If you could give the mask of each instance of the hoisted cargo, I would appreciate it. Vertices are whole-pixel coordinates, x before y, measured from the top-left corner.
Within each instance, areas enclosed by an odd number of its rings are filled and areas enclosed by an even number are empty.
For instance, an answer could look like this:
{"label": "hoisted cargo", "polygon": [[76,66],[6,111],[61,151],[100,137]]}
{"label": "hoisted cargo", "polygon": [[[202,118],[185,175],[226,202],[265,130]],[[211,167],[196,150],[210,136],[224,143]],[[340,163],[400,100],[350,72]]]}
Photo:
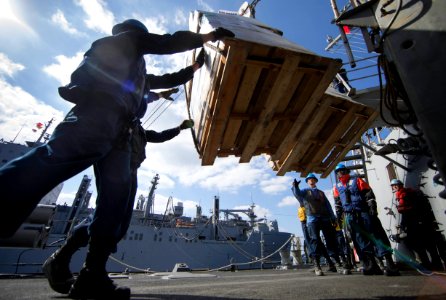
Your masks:
{"label": "hoisted cargo", "polygon": [[[312,172],[321,173],[332,167],[331,161],[337,159],[330,152],[340,154],[340,150],[355,142],[350,139],[358,136],[352,133],[364,128],[364,121],[354,121],[359,113],[367,124],[372,113],[362,105],[325,96],[325,91],[342,65],[341,61],[320,56],[283,38],[280,30],[268,26],[255,19],[232,15],[195,11],[190,15],[190,31],[207,33],[221,26],[235,32],[235,37],[204,45],[207,56],[205,64],[196,74],[186,87],[186,95],[189,112],[195,123],[196,146],[202,160],[202,165],[212,165],[217,157],[226,157],[232,154],[239,158],[241,163],[249,162],[254,155],[269,154],[273,168],[280,176],[289,171],[306,171],[311,167]],[[334,117],[337,122],[352,123],[350,127],[341,126],[345,131],[336,128],[335,123],[330,117]],[[307,159],[310,155],[309,151],[317,153],[318,161]],[[327,149],[318,149],[321,144]],[[188,60],[193,60],[194,52]]]}

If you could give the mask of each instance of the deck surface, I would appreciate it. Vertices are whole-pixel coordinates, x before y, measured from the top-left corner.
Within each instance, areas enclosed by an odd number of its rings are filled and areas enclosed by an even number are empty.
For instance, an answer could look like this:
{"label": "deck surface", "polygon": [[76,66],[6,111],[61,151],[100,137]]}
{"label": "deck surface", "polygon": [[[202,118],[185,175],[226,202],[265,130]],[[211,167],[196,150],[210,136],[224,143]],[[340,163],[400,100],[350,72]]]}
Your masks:
{"label": "deck surface", "polygon": [[[161,276],[152,276],[144,274],[133,274],[128,278],[115,279],[116,284],[128,286],[132,289],[132,299],[196,299],[200,300],[217,299],[446,299],[446,276],[439,275],[425,276],[413,271],[403,271],[401,276],[397,277],[377,276],[365,276],[357,272],[350,275],[342,275],[335,273],[328,273],[324,276],[317,277],[307,268],[301,268],[290,270],[256,270],[232,272],[193,273],[199,276],[193,277],[185,275],[175,279],[165,279]],[[17,279],[0,277],[0,299],[67,299],[67,297],[51,290],[45,278],[40,276]]]}

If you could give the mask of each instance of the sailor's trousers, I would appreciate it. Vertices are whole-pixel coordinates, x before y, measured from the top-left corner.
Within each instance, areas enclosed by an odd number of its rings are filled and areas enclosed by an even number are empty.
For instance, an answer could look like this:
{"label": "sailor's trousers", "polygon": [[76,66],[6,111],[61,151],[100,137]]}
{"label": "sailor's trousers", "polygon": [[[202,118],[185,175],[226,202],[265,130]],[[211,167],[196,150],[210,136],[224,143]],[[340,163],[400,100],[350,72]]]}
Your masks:
{"label": "sailor's trousers", "polygon": [[91,95],[73,108],[56,128],[47,144],[34,148],[23,156],[8,163],[0,169],[0,237],[10,237],[24,221],[37,205],[41,198],[57,185],[93,165],[96,178],[97,192],[96,209],[90,229],[91,237],[96,236],[106,240],[119,240],[121,223],[128,217],[124,215],[127,209],[132,182],[130,167],[130,152],[128,139],[125,134],[129,121],[128,114],[114,103],[112,99],[105,94],[97,93]]}

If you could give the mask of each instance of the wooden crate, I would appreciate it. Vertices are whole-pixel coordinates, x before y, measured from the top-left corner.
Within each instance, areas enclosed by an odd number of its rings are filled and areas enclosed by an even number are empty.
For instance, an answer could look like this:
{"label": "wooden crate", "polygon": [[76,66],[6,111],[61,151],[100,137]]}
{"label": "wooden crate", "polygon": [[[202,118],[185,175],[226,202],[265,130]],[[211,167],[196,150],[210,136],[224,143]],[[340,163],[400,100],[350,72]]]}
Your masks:
{"label": "wooden crate", "polygon": [[235,156],[240,158],[241,163],[249,162],[254,155],[268,154],[274,170],[281,176],[290,171],[325,173],[357,136],[356,132],[368,123],[371,113],[366,107],[344,99],[326,95],[325,91],[340,68],[342,62],[317,55],[297,45],[293,44],[277,34],[278,30],[260,24],[257,20],[253,23],[245,18],[237,16],[226,16],[222,17],[217,14],[199,12],[194,14],[191,28],[198,32],[209,32],[213,28],[222,26],[235,32],[236,37],[224,41],[206,45],[207,61],[187,87],[188,106],[195,123],[196,143],[203,165],[212,165],[217,157]]}

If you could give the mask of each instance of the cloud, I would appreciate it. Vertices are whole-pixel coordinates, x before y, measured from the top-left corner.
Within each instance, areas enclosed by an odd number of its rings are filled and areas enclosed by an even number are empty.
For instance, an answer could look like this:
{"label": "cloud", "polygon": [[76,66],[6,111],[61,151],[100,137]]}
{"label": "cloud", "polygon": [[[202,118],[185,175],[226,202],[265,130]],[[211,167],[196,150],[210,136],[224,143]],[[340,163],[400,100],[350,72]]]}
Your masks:
{"label": "cloud", "polygon": [[13,77],[16,72],[26,69],[23,65],[16,63],[12,62],[5,54],[0,52],[0,77],[4,74],[5,74],[10,77]]}
{"label": "cloud", "polygon": [[86,20],[84,21],[87,27],[98,32],[110,35],[112,28],[115,23],[115,18],[112,12],[107,9],[107,4],[102,0],[75,0],[75,4],[79,6],[83,9],[87,16]]}
{"label": "cloud", "polygon": [[[272,216],[270,210],[259,205],[256,205],[253,210],[255,215],[259,218],[271,218]],[[232,209],[237,210],[246,210],[250,208],[250,206],[246,205],[242,205],[240,206],[236,206]],[[239,214],[242,218],[246,220],[249,219],[247,215],[243,213],[239,213]]]}
{"label": "cloud", "polygon": [[149,32],[159,34],[164,34],[168,32],[167,27],[167,21],[166,17],[162,16],[157,16],[159,17],[147,18],[141,18],[135,17],[146,25],[147,29],[148,27]]}
{"label": "cloud", "polygon": [[267,194],[278,194],[282,192],[286,191],[290,189],[290,183],[292,179],[289,178],[291,177],[285,176],[275,176],[277,177],[266,178],[268,179],[260,181],[260,186],[263,192]]}
{"label": "cloud", "polygon": [[175,24],[180,26],[183,27],[187,27],[188,25],[188,18],[183,10],[179,9],[177,9],[174,16],[174,20]]}
{"label": "cloud", "polygon": [[42,131],[33,132],[32,130],[38,122],[45,122],[53,118],[57,121],[63,119],[63,112],[59,111],[37,99],[20,87],[11,85],[0,77],[0,131],[4,140],[13,140],[17,143],[22,143],[27,140],[32,141],[37,140]]}
{"label": "cloud", "polygon": [[197,0],[197,4],[201,9],[202,10],[210,12],[214,12],[215,10],[207,3],[203,0]]}
{"label": "cloud", "polygon": [[82,34],[68,22],[65,17],[63,12],[62,11],[58,9],[52,16],[51,19],[53,23],[54,23],[64,31],[72,35],[76,35],[78,36]]}
{"label": "cloud", "polygon": [[44,67],[43,70],[46,73],[51,77],[55,78],[61,85],[67,85],[70,81],[70,76],[73,71],[78,67],[83,58],[83,52],[78,52],[75,56],[71,57],[67,57],[63,55],[59,55],[55,57],[56,63]]}
{"label": "cloud", "polygon": [[298,204],[297,199],[293,196],[285,196],[277,205],[278,207],[295,206]]}

